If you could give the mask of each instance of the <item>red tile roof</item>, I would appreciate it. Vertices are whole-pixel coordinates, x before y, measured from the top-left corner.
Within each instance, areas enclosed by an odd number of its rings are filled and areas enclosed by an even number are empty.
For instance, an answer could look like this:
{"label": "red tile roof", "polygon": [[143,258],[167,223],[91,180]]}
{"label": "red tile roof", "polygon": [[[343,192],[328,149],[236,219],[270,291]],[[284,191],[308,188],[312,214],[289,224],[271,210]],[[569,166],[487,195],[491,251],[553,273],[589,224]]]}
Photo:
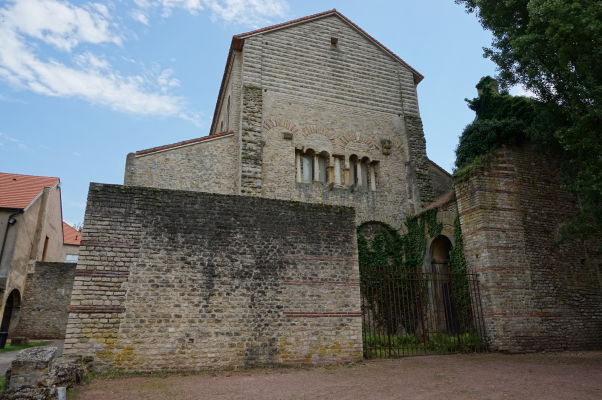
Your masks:
{"label": "red tile roof", "polygon": [[81,232],[80,232],[65,222],[63,221],[62,226],[63,224],[63,230],[64,244],[73,245],[80,245],[81,236]]}
{"label": "red tile roof", "polygon": [[431,209],[440,207],[454,200],[455,196],[455,190],[452,190],[442,195],[437,199],[433,202],[429,204],[419,211],[416,215],[419,215]]}
{"label": "red tile roof", "polygon": [[136,151],[135,155],[142,155],[151,153],[172,148],[200,142],[207,140],[221,137],[230,135],[235,133],[232,131],[228,131],[230,132],[225,132],[193,139],[179,142],[167,145],[160,146],[138,151]]}
{"label": "red tile roof", "polygon": [[23,209],[29,205],[42,191],[46,187],[52,187],[60,182],[59,178],[55,177],[48,177],[25,175],[6,173],[0,173],[0,208],[4,208]]}

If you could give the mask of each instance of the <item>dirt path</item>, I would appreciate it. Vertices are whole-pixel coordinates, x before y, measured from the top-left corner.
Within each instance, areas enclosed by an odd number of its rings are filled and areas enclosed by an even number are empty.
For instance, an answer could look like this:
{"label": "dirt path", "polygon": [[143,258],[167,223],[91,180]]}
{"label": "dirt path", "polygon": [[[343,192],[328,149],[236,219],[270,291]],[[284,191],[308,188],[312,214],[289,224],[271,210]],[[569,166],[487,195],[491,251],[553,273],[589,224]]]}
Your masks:
{"label": "dirt path", "polygon": [[267,399],[299,400],[304,399],[350,399],[373,400],[402,399],[418,400],[427,399],[464,400],[532,399],[559,400],[602,400],[602,352],[566,353],[519,355],[485,354],[413,357],[395,360],[376,360],[353,365],[303,370],[291,369],[257,370],[242,372],[161,377],[136,377],[94,381],[76,391],[76,400],[142,400],[176,399],[183,400],[226,399],[230,400]]}

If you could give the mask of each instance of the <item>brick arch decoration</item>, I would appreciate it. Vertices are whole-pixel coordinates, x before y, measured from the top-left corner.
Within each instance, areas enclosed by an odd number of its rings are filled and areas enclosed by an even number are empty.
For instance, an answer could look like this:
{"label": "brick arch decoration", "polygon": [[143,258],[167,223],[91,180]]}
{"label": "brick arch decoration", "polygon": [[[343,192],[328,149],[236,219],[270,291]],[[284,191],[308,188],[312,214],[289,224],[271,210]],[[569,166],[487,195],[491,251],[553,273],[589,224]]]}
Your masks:
{"label": "brick arch decoration", "polygon": [[371,240],[379,233],[383,233],[387,235],[392,235],[392,233],[397,231],[387,223],[375,220],[371,220],[361,223],[358,228],[358,231],[368,239]]}
{"label": "brick arch decoration", "polygon": [[270,119],[266,119],[263,124],[263,128],[267,131],[271,131],[277,128],[283,128],[288,131],[294,134],[299,133],[300,129],[292,121],[285,119],[272,118]]}

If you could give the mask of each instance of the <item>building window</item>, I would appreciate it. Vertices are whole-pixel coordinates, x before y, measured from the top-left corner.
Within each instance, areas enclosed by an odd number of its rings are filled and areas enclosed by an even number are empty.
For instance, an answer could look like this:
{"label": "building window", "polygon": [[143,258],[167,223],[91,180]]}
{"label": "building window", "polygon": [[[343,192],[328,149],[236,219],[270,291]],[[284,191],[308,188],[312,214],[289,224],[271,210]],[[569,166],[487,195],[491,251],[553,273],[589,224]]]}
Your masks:
{"label": "building window", "polygon": [[46,261],[48,246],[49,242],[49,238],[47,235],[44,240],[43,250],[42,255],[42,261]]}
{"label": "building window", "polygon": [[78,259],[78,255],[76,254],[67,254],[66,257],[65,261],[68,263],[77,263]]}
{"label": "building window", "polygon": [[371,191],[376,191],[377,179],[378,167],[378,163],[377,161],[370,163],[369,174],[369,186]]}
{"label": "building window", "polygon": [[304,153],[300,151],[297,154],[297,181],[301,182],[310,183],[312,182],[314,175],[314,153],[312,150],[308,150]]}
{"label": "building window", "polygon": [[322,183],[327,184],[328,184],[328,173],[329,161],[329,157],[328,153],[324,152],[323,152],[317,157],[318,165],[318,170],[317,179],[314,179]]}
{"label": "building window", "polygon": [[369,172],[368,174],[369,166],[369,159],[366,157],[364,157],[359,164],[358,180],[358,184],[359,186],[368,187],[368,180]]}
{"label": "building window", "polygon": [[344,158],[339,156],[334,156],[334,183],[337,185],[341,185],[343,184],[344,176]]}
{"label": "building window", "polygon": [[230,119],[231,101],[230,96],[229,94],[227,101],[227,112],[226,127],[228,131],[230,128]]}
{"label": "building window", "polygon": [[357,186],[359,184],[358,179],[358,158],[356,155],[352,155],[349,159],[349,185],[353,185]]}

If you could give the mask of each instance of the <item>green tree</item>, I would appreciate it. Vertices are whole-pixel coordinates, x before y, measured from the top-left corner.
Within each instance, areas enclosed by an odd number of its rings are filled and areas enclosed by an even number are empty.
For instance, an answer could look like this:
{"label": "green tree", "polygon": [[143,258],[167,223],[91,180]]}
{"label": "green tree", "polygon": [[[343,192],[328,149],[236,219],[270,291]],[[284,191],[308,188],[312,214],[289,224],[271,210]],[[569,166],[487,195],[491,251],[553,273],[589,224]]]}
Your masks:
{"label": "green tree", "polygon": [[475,120],[465,128],[460,138],[459,144],[456,150],[456,168],[462,168],[472,163],[477,157],[488,153],[503,145],[518,145],[526,139],[536,135],[537,130],[535,122],[538,114],[538,102],[526,97],[512,96],[504,91],[498,93],[497,81],[490,77],[483,77],[477,86],[480,95],[476,98],[471,100],[466,100],[469,106],[476,114]]}
{"label": "green tree", "polygon": [[485,49],[485,55],[497,64],[499,71],[499,78],[503,87],[519,84],[536,94],[541,103],[539,121],[541,128],[538,140],[558,148],[558,153],[568,177],[567,187],[578,195],[582,211],[571,226],[575,232],[587,235],[602,232],[602,61],[602,0],[454,0],[459,4],[464,5],[468,13],[476,13],[483,27],[491,31],[494,37],[491,47]]}

